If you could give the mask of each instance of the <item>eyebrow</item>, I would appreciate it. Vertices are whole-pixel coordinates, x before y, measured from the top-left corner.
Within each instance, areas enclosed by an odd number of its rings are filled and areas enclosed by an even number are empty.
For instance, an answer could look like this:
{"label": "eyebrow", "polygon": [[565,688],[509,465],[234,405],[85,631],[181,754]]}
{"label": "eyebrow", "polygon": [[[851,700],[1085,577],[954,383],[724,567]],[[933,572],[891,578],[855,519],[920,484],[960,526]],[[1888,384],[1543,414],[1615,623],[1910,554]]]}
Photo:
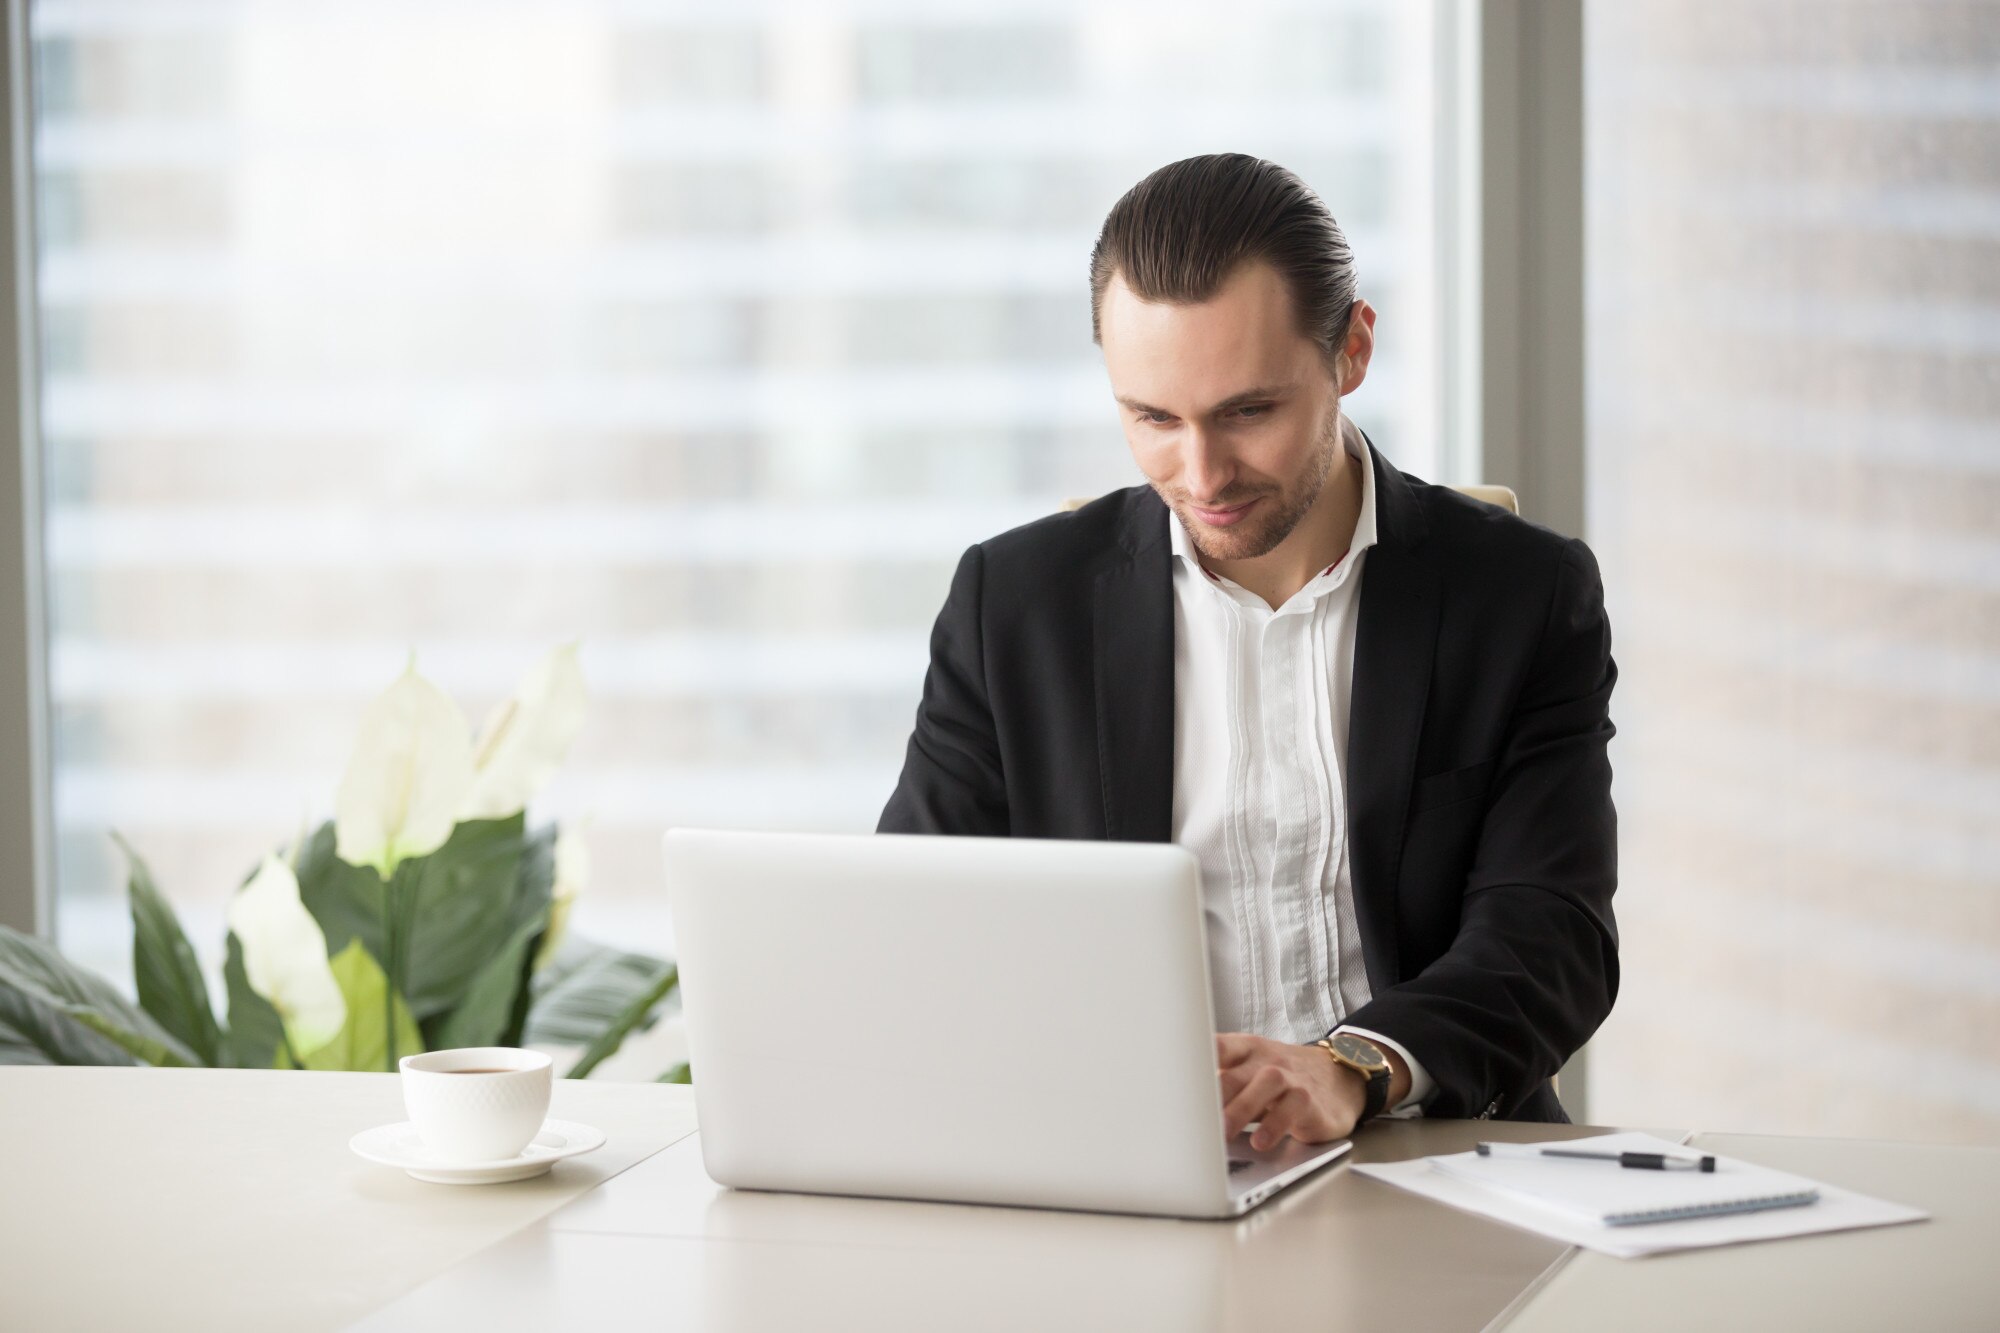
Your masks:
{"label": "eyebrow", "polygon": [[[1279,386],[1258,386],[1240,392],[1223,400],[1210,409],[1210,413],[1219,413],[1256,401],[1280,397],[1289,392],[1294,386],[1287,385]],[[1172,416],[1176,414],[1129,397],[1119,396],[1116,401],[1135,412]]]}

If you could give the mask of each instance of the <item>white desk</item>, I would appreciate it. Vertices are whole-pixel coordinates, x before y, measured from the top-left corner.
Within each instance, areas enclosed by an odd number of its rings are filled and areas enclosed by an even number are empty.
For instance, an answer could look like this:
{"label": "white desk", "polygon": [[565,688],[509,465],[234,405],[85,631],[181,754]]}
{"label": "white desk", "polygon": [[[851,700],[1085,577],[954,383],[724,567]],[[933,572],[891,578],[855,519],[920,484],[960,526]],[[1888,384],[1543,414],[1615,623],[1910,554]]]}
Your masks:
{"label": "white desk", "polygon": [[1735,1328],[1987,1333],[2000,1329],[2000,1147],[1956,1147],[1888,1142],[1703,1133],[1692,1138],[1695,1146],[1926,1209],[1934,1216],[1927,1222],[1737,1246],[1631,1261],[1580,1251],[1571,1255],[1506,1326],[1508,1333],[1596,1333],[1611,1326],[1605,1311],[1616,1310],[1619,1333],[1724,1333]]}
{"label": "white desk", "polygon": [[[424,1185],[347,1153],[352,1133],[402,1115],[393,1076],[222,1071],[1,1069],[0,1329],[327,1329],[571,1329],[1245,1329],[1516,1329],[2000,1329],[2000,1150],[1703,1135],[1698,1144],[1932,1209],[1932,1223],[1633,1261],[1567,1253],[1553,1242],[1451,1211],[1335,1166],[1237,1223],[1192,1222],[718,1190],[700,1170],[689,1091],[664,1085],[559,1084],[555,1113],[604,1127],[611,1143],[533,1183],[473,1188]],[[1370,1127],[1352,1156],[1376,1161],[1465,1148],[1480,1137],[1533,1140],[1595,1131],[1499,1122],[1418,1122]]]}
{"label": "white desk", "polygon": [[686,1139],[357,1326],[357,1333],[427,1330],[447,1326],[529,1330],[826,1330],[831,1333],[903,1330],[1195,1333],[1329,1328],[1434,1330],[1481,1327],[1563,1254],[1562,1246],[1451,1212],[1334,1166],[1237,1222],[1206,1222],[733,1191],[714,1186],[701,1169],[698,1140]]}
{"label": "white desk", "polygon": [[430,1186],[352,1155],[347,1141],[363,1128],[404,1119],[399,1079],[389,1074],[117,1068],[0,1067],[0,1330],[17,1333],[69,1330],[308,1332],[341,1328],[497,1242],[694,1130],[692,1090],[661,1085],[557,1081],[552,1114],[605,1129],[606,1147],[556,1165],[547,1177],[499,1187]]}

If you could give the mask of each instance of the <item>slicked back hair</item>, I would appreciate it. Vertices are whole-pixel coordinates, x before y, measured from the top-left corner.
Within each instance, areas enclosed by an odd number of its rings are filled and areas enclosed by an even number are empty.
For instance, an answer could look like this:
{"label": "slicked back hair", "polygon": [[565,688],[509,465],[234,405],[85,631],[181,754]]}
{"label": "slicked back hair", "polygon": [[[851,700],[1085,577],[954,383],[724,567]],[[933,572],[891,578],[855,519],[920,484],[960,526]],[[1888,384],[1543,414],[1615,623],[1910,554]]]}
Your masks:
{"label": "slicked back hair", "polygon": [[1102,299],[1113,276],[1121,276],[1135,295],[1149,302],[1192,304],[1209,300],[1242,263],[1263,260],[1278,272],[1290,293],[1300,332],[1317,343],[1331,367],[1345,340],[1358,284],[1352,254],[1344,233],[1321,199],[1297,175],[1273,162],[1233,152],[1186,158],[1152,172],[1124,195],[1109,213],[1091,256],[1092,340],[1101,342]]}

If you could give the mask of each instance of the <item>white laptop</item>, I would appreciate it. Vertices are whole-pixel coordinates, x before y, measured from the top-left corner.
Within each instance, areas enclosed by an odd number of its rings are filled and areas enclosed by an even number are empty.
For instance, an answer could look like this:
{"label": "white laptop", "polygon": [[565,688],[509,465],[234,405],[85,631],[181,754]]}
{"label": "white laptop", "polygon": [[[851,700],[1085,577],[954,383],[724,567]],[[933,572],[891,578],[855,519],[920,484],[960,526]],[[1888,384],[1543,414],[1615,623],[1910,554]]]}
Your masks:
{"label": "white laptop", "polygon": [[1195,1217],[1235,1217],[1348,1150],[1348,1142],[1304,1146],[1289,1138],[1265,1153],[1224,1139],[1195,857],[1165,844],[927,837],[760,834],[675,829],[665,836],[666,866],[705,1169],[716,1182],[736,1187]]}

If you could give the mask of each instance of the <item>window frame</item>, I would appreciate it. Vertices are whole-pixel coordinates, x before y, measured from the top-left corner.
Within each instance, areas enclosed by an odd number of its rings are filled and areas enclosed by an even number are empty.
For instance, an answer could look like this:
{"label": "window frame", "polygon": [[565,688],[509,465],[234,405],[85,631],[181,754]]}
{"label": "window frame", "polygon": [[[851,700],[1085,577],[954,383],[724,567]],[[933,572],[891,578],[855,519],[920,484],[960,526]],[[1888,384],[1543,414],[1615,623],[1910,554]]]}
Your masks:
{"label": "window frame", "polygon": [[42,539],[32,174],[30,135],[32,98],[26,0],[6,0],[6,96],[0,99],[0,135],[7,145],[6,171],[0,175],[0,302],[7,314],[0,322],[0,400],[7,404],[13,459],[0,469],[0,923],[34,936],[53,932],[53,827],[49,780],[47,647]]}

